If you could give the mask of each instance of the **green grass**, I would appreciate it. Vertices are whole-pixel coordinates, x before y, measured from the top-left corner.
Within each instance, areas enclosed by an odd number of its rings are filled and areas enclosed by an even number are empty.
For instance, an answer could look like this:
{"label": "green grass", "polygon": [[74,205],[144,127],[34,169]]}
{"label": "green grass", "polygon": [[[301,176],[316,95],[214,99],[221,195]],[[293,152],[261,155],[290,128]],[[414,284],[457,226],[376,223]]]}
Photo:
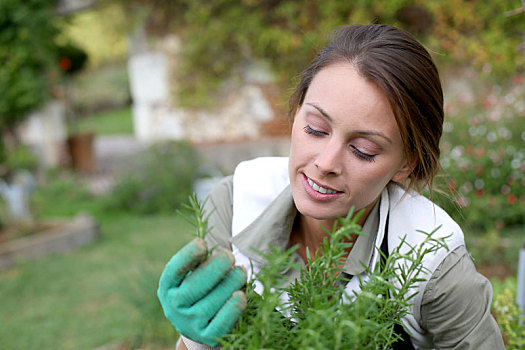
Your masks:
{"label": "green grass", "polygon": [[82,132],[87,132],[91,131],[98,135],[123,134],[133,134],[133,125],[131,107],[127,107],[110,111],[98,113],[81,117],[77,119],[72,127],[73,131]]}
{"label": "green grass", "polygon": [[136,216],[121,212],[110,212],[103,210],[100,199],[90,197],[71,176],[62,174],[49,183],[47,187],[37,194],[40,218],[70,217],[82,211],[91,213],[100,225],[100,237],[93,243],[67,254],[49,256],[41,260],[22,262],[16,266],[0,272],[0,319],[2,323],[0,330],[0,349],[91,349],[107,344],[123,344],[128,348],[146,348],[173,347],[177,337],[176,332],[164,317],[156,295],[157,282],[164,265],[175,252],[192,238],[192,227],[178,215],[160,215]]}
{"label": "green grass", "polygon": [[188,241],[191,230],[181,218],[174,216],[156,216],[140,217],[121,214],[100,219],[101,237],[97,242],[69,254],[52,256],[36,262],[26,262],[8,270],[0,271],[0,318],[2,322],[0,329],[1,347],[7,349],[90,349],[110,343],[123,342],[139,345],[144,342],[165,344],[176,340],[175,332],[164,318],[155,294],[157,281],[164,265],[172,254]]}
{"label": "green grass", "polygon": [[492,278],[490,279],[493,289],[493,297],[494,299],[499,295],[503,293],[505,289],[509,289],[510,290],[515,294],[516,294],[517,286],[517,280],[516,276],[512,276],[514,277],[509,277],[504,280],[502,280],[498,278]]}

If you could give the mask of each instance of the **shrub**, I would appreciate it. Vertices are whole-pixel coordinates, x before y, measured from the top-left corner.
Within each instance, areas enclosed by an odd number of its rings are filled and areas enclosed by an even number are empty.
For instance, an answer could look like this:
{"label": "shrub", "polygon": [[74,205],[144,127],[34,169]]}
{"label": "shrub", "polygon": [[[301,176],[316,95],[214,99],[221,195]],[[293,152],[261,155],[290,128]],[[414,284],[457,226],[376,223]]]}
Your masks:
{"label": "shrub", "polygon": [[34,171],[37,167],[38,163],[38,159],[35,155],[33,151],[28,146],[24,145],[17,145],[10,153],[6,154],[5,160],[0,165],[0,176],[9,178],[14,173],[21,170]]}
{"label": "shrub", "polygon": [[80,48],[73,44],[68,43],[64,45],[58,46],[57,53],[59,57],[59,61],[58,63],[61,70],[67,75],[72,75],[82,70],[88,61],[88,57],[86,52]]}
{"label": "shrub", "polygon": [[74,173],[55,168],[49,170],[45,173],[38,186],[33,198],[36,215],[38,219],[49,217],[71,217],[75,216],[80,212],[87,212],[94,215],[100,213],[102,205],[88,190],[85,185]]}
{"label": "shrub", "polygon": [[124,62],[119,62],[102,66],[90,68],[80,72],[71,78],[71,89],[69,97],[74,108],[79,117],[102,111],[109,111],[129,105],[131,100],[129,88],[128,74],[126,66]]}
{"label": "shrub", "polygon": [[439,202],[460,221],[466,220],[471,226],[484,230],[501,229],[506,226],[525,224],[523,209],[525,202],[525,132],[523,128],[525,121],[525,92],[522,75],[516,75],[513,82],[502,86],[494,85],[477,92],[473,101],[458,100],[446,105],[447,118],[444,127],[444,134],[442,144],[442,163],[445,175],[444,184],[453,194],[453,203],[442,199]]}
{"label": "shrub", "polygon": [[199,164],[199,157],[197,151],[187,143],[181,142],[167,142],[153,145],[147,150],[136,155],[132,163],[124,170],[124,174],[107,199],[107,208],[127,210],[138,214],[167,213],[174,212],[188,197],[192,192],[192,184],[196,170]]}
{"label": "shrub", "polygon": [[493,306],[493,310],[504,339],[505,343],[507,349],[519,349],[525,347],[525,315],[520,315],[520,311],[515,301],[515,294],[508,289],[505,289],[501,294],[497,295]]}

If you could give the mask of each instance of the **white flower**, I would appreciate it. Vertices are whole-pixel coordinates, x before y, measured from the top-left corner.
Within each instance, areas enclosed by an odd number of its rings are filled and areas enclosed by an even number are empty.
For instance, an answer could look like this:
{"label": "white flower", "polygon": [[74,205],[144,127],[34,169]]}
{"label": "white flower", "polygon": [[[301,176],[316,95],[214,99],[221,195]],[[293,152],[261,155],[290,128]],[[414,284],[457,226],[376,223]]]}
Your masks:
{"label": "white flower", "polygon": [[480,189],[484,188],[484,182],[483,180],[478,178],[477,180],[476,178],[474,185],[476,189]]}
{"label": "white flower", "polygon": [[488,141],[492,143],[496,141],[498,137],[497,138],[497,134],[493,132],[489,132],[486,137]]}
{"label": "white flower", "polygon": [[501,172],[499,168],[492,168],[490,172],[490,173],[493,178],[497,178],[501,176]]}
{"label": "white flower", "polygon": [[464,147],[460,145],[458,146],[456,146],[451,150],[450,155],[453,159],[457,159],[461,157],[463,155],[464,151]]}

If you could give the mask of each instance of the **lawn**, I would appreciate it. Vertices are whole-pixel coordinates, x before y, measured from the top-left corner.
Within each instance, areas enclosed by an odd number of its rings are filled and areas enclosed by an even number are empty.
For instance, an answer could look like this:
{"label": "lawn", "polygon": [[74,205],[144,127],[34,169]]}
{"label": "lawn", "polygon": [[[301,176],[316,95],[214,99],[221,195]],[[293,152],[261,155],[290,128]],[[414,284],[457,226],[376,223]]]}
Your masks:
{"label": "lawn", "polygon": [[69,254],[52,256],[36,262],[23,263],[14,268],[0,272],[0,318],[2,322],[0,329],[1,349],[92,349],[110,343],[121,343],[132,349],[144,343],[150,348],[174,344],[176,335],[171,326],[164,318],[156,297],[156,284],[164,263],[190,238],[191,229],[186,222],[176,215],[139,217],[126,214],[100,216],[101,237],[97,242]]}
{"label": "lawn", "polygon": [[132,112],[130,107],[117,109],[103,112],[95,113],[91,115],[80,117],[76,120],[72,126],[77,132],[93,132],[97,135],[126,134],[133,134],[133,125]]}

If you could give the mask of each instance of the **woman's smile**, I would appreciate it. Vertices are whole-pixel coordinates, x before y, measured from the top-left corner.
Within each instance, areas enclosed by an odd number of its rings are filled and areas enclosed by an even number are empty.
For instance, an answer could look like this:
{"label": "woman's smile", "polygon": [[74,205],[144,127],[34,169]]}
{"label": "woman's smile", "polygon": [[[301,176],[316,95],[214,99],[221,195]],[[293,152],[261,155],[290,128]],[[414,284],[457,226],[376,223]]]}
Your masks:
{"label": "woman's smile", "polygon": [[333,189],[328,186],[319,184],[315,181],[311,179],[307,176],[303,174],[303,183],[306,193],[315,200],[320,201],[328,201],[333,200],[337,198],[343,194],[343,192]]}

